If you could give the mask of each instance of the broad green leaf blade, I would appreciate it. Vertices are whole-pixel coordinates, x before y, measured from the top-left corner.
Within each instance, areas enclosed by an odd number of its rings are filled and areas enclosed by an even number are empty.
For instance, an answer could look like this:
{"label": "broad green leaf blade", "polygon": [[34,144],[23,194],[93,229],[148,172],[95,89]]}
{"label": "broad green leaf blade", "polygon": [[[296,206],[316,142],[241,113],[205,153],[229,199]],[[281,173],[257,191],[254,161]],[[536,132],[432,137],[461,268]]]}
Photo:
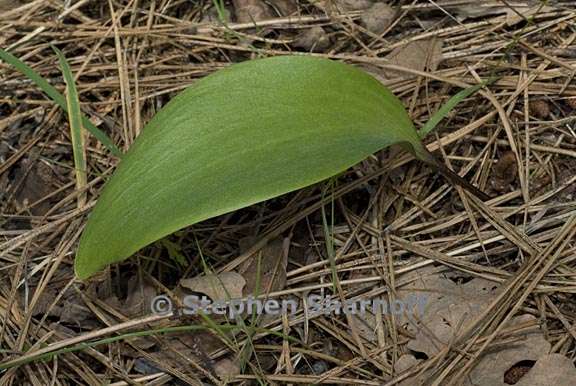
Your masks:
{"label": "broad green leaf blade", "polygon": [[78,278],[86,278],[107,265],[124,259],[143,247],[181,228],[315,183],[341,172],[375,152],[394,143],[407,143],[418,156],[424,152],[417,133],[400,101],[374,78],[349,65],[324,59],[301,56],[287,56],[256,60],[234,65],[202,79],[170,101],[149,123],[124,157],[112,178],[108,181],[98,202],[90,216],[81,239],[75,262],[75,270]]}

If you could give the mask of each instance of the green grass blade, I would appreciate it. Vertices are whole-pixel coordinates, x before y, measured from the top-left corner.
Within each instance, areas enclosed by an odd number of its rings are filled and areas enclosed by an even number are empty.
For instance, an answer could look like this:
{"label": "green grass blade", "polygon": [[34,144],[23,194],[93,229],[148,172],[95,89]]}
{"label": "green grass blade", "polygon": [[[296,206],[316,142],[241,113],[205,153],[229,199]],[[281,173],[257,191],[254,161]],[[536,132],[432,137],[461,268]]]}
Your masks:
{"label": "green grass blade", "polygon": [[[16,57],[4,50],[0,48],[0,59],[13,66],[20,72],[31,80],[51,99],[64,110],[67,111],[68,109],[66,98],[58,92],[58,90],[51,85],[30,67]],[[120,158],[124,155],[108,136],[102,131],[90,122],[90,120],[84,116],[82,116],[82,125],[95,136],[111,153]]]}
{"label": "green grass blade", "polygon": [[432,131],[434,130],[438,123],[450,113],[454,107],[469,96],[480,90],[480,89],[496,80],[496,78],[494,78],[483,82],[477,85],[472,86],[460,91],[448,100],[426,123],[418,132],[420,138],[423,138]]}
{"label": "green grass blade", "polygon": [[[66,84],[66,94],[67,110],[70,128],[76,178],[76,188],[80,191],[87,185],[87,173],[86,152],[79,100],[77,90],[75,85],[74,78],[69,65],[63,53],[56,47],[52,46],[58,57],[59,61]],[[86,200],[86,193],[84,192],[78,196],[78,204],[79,208],[84,207]]]}
{"label": "green grass blade", "polygon": [[[36,350],[40,353],[33,355],[22,355],[22,358],[18,358],[0,363],[0,371],[20,366],[38,361],[49,360],[56,356],[63,354],[81,351],[104,344],[108,344],[133,338],[152,336],[161,336],[165,334],[189,332],[202,331],[212,331],[212,327],[203,325],[184,325],[182,326],[168,327],[139,331],[124,333],[119,335],[92,341],[80,343],[72,346],[50,351],[43,349]],[[268,334],[288,340],[292,343],[297,344],[303,343],[294,338],[272,330],[264,328],[254,328],[252,334]],[[217,326],[220,331],[227,331],[231,333],[238,333],[243,331],[240,327],[230,324],[222,324]]]}

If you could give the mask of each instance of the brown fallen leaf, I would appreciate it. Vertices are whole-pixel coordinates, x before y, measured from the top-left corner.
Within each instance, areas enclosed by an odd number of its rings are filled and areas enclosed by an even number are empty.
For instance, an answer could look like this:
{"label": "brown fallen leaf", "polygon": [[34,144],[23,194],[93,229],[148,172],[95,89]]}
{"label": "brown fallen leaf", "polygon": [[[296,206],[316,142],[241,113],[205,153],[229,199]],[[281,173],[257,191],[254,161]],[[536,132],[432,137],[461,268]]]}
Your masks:
{"label": "brown fallen leaf", "polygon": [[269,7],[261,0],[233,0],[233,3],[235,11],[236,21],[239,23],[247,23],[256,22],[262,20],[268,19],[272,17]]}
{"label": "brown fallen leaf", "polygon": [[[410,69],[421,71],[435,71],[442,60],[442,48],[443,44],[440,39],[424,39],[411,42],[395,49],[385,57],[389,63],[395,65]],[[386,79],[408,78],[414,76],[408,73],[390,70],[388,70],[380,74]]]}
{"label": "brown fallen leaf", "polygon": [[[404,354],[398,358],[394,365],[394,371],[396,376],[402,376],[402,373],[413,370],[421,361],[417,359],[411,354]],[[424,384],[425,380],[429,377],[428,372],[425,372],[415,377],[410,377],[398,383],[399,386],[406,386],[419,385]]]}
{"label": "brown fallen leaf", "polygon": [[157,289],[148,280],[140,279],[139,275],[134,274],[128,281],[127,288],[127,295],[125,300],[121,300],[117,295],[111,295],[105,298],[104,302],[124,315],[131,318],[141,317],[150,313],[151,302],[154,297],[158,295]]}
{"label": "brown fallen leaf", "polygon": [[454,14],[459,21],[463,21],[468,19],[485,18],[490,16],[505,15],[506,23],[509,27],[526,20],[538,12],[544,13],[555,9],[551,6],[547,5],[543,6],[541,1],[537,0],[526,0],[509,6],[502,3],[494,2],[486,2],[484,3],[472,0],[468,3],[446,7],[447,12]]}
{"label": "brown fallen leaf", "polygon": [[182,366],[183,362],[189,360],[193,361],[213,376],[217,375],[216,365],[219,363],[210,358],[211,353],[215,352],[222,349],[227,346],[218,337],[208,330],[198,331],[183,332],[166,336],[158,341],[160,350],[150,355],[155,359],[155,363],[149,363],[152,367],[158,364],[167,364],[171,367],[183,370],[184,372],[189,371],[191,376],[193,373],[200,374],[191,366]]}
{"label": "brown fallen leaf", "polygon": [[92,310],[82,303],[80,299],[75,300],[70,297],[62,302],[59,318],[61,323],[65,323],[72,325],[79,326],[83,328],[93,328],[98,325]]}
{"label": "brown fallen leaf", "polygon": [[342,10],[347,11],[351,11],[364,10],[370,8],[374,4],[374,0],[335,0],[334,2],[336,6]]}
{"label": "brown fallen leaf", "polygon": [[222,22],[222,19],[227,22],[231,21],[231,16],[233,12],[231,10],[232,7],[230,5],[226,5],[222,8],[218,9],[214,7],[209,8],[202,18],[201,23],[214,23],[218,24]]}
{"label": "brown fallen leaf", "polygon": [[128,295],[123,305],[122,310],[127,316],[134,317],[141,317],[150,313],[150,305],[153,299],[158,293],[157,289],[148,281],[144,279],[140,280],[138,275],[134,275],[128,282]]}
{"label": "brown fallen leaf", "polygon": [[396,17],[397,13],[392,7],[385,3],[374,3],[371,7],[364,11],[361,17],[361,24],[369,31],[378,35],[384,33],[393,22]]}
{"label": "brown fallen leaf", "polygon": [[[546,341],[541,331],[536,330],[514,338],[519,339],[513,343],[488,349],[480,357],[464,382],[462,386],[505,386],[509,384],[514,384],[528,386],[534,386],[534,383],[507,383],[506,381],[522,379],[527,371],[520,368],[513,368],[519,363],[532,363],[546,357],[551,347],[550,343]],[[417,359],[411,354],[405,354],[399,358],[394,367],[397,376],[401,376],[403,372],[413,370],[422,360]],[[429,370],[399,382],[399,386],[407,386],[423,384],[432,377]],[[511,320],[509,326],[537,320],[531,315],[522,315]],[[513,370],[519,370],[516,374]],[[540,385],[547,385],[545,382]]]}
{"label": "brown fallen leaf", "polygon": [[507,13],[508,8],[502,5],[486,4],[482,4],[476,1],[471,1],[470,4],[463,4],[458,6],[446,8],[448,12],[456,16],[457,20],[462,21],[469,19],[472,19],[497,15],[502,15]]}
{"label": "brown fallen leaf", "polygon": [[215,363],[213,367],[216,374],[221,380],[225,381],[229,381],[236,375],[240,374],[241,370],[239,361],[226,358],[224,358],[219,360]]}
{"label": "brown fallen leaf", "polygon": [[305,30],[298,35],[295,39],[293,44],[295,47],[302,48],[310,52],[322,52],[328,48],[329,48],[332,43],[329,37],[322,27],[318,26],[313,27]]}
{"label": "brown fallen leaf", "polygon": [[[100,326],[99,322],[92,311],[84,302],[73,287],[65,287],[69,279],[73,274],[70,268],[64,268],[54,276],[49,284],[44,288],[40,294],[36,294],[36,291],[40,290],[36,277],[28,281],[28,296],[25,296],[25,291],[19,290],[19,299],[20,307],[24,307],[30,311],[32,315],[38,317],[49,316],[61,323],[74,328],[79,327],[84,329],[97,328]],[[38,296],[38,300],[35,303],[34,308],[30,309],[31,303],[31,298]]]}
{"label": "brown fallen leaf", "polygon": [[[268,293],[280,290],[284,288],[286,284],[287,254],[284,251],[284,242],[282,238],[277,238],[270,242],[250,259],[239,267],[238,272],[245,278],[246,282],[243,292],[244,296]],[[248,249],[245,247],[255,241],[251,238],[241,239],[241,249]]]}
{"label": "brown fallen leaf", "polygon": [[[399,299],[406,300],[408,296],[427,296],[426,306],[423,315],[405,315],[399,319],[399,323],[414,336],[405,347],[414,354],[418,353],[431,359],[454,340],[469,321],[480,315],[500,291],[499,284],[482,278],[463,278],[465,283],[453,274],[439,274],[429,270],[428,273],[421,273],[415,281],[398,289]],[[551,345],[546,340],[542,331],[537,328],[514,336],[515,340],[507,344],[494,346],[485,351],[476,361],[464,385],[469,386],[483,386],[504,385],[504,374],[519,361],[526,360],[535,361],[549,352]],[[512,318],[506,327],[511,329],[515,326],[537,325],[537,320],[534,316],[526,314]],[[395,369],[401,372],[416,364],[416,358],[412,355],[402,359]],[[422,383],[430,374],[425,373],[403,381],[400,385],[405,386]]]}
{"label": "brown fallen leaf", "polygon": [[572,360],[560,354],[550,354],[540,357],[532,368],[525,376],[520,379],[516,386],[546,386],[550,385],[561,386],[572,386],[576,377],[576,369]]}
{"label": "brown fallen leaf", "polygon": [[485,307],[489,304],[498,290],[498,285],[493,282],[479,278],[474,278],[464,284],[458,284],[446,276],[446,274],[433,273],[426,275],[422,275],[412,283],[398,289],[398,299],[408,303],[411,297],[426,297],[425,311],[423,315],[406,314],[398,319],[400,323],[416,337],[407,344],[408,349],[426,354],[428,357],[432,357],[449,344],[463,324],[480,314]]}
{"label": "brown fallen leaf", "polygon": [[217,275],[212,274],[197,276],[193,278],[183,279],[180,282],[180,286],[192,292],[205,294],[207,296],[213,301],[226,301],[232,299],[242,298],[242,291],[246,284],[246,281],[243,276],[235,272],[223,272]]}
{"label": "brown fallen leaf", "polygon": [[507,192],[511,190],[511,184],[517,179],[517,164],[515,154],[511,151],[507,151],[500,157],[494,166],[492,176],[490,183],[493,189],[499,193]]}
{"label": "brown fallen leaf", "polygon": [[[59,180],[58,175],[54,172],[50,166],[33,156],[23,161],[21,165],[16,170],[14,184],[17,188],[14,194],[17,209],[21,210],[42,199],[58,188],[55,182]],[[52,207],[53,203],[49,198],[32,207],[30,211],[33,215],[42,216]]]}
{"label": "brown fallen leaf", "polygon": [[544,13],[552,11],[556,8],[548,5],[543,5],[542,1],[536,0],[528,0],[524,7],[520,6],[516,6],[512,9],[509,7],[507,7],[506,12],[506,23],[508,27],[513,26],[521,22],[527,21],[531,19],[531,17],[539,13]]}
{"label": "brown fallen leaf", "polygon": [[268,0],[268,4],[274,9],[275,9],[280,16],[289,16],[293,14],[298,10],[298,6],[296,0]]}
{"label": "brown fallen leaf", "polygon": [[18,7],[23,4],[18,0],[0,0],[0,12],[7,12],[12,10]]}
{"label": "brown fallen leaf", "polygon": [[[476,362],[475,366],[469,374],[468,381],[464,384],[467,386],[505,386],[504,377],[509,369],[519,362],[524,361],[536,361],[545,356],[550,352],[551,345],[544,337],[543,331],[536,330],[519,336],[515,336],[516,342],[507,344],[493,349],[489,349],[484,352]],[[536,323],[537,319],[534,316],[526,314],[514,318],[509,322],[508,326],[512,327],[516,325],[532,322]],[[533,385],[531,382],[525,385]]]}
{"label": "brown fallen leaf", "polygon": [[559,202],[569,202],[573,200],[576,196],[576,183],[570,182],[574,176],[574,171],[576,167],[576,161],[573,157],[557,162],[558,172],[557,177],[556,186],[564,186],[564,188],[554,196],[554,201]]}
{"label": "brown fallen leaf", "polygon": [[530,113],[535,116],[539,118],[544,119],[548,118],[551,112],[550,106],[548,102],[544,100],[540,99],[530,101],[529,106]]}

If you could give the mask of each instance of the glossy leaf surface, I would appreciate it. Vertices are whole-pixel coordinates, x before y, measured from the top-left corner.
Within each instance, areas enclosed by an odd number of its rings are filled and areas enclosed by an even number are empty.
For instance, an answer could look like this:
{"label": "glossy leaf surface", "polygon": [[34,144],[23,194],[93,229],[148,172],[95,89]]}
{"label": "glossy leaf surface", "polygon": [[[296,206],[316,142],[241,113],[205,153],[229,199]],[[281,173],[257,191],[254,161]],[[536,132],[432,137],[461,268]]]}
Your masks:
{"label": "glossy leaf surface", "polygon": [[87,222],[76,257],[75,268],[78,278],[85,278],[111,263],[121,261],[145,246],[181,228],[315,183],[341,172],[375,152],[394,143],[408,143],[418,157],[425,154],[416,131],[401,102],[375,79],[355,67],[331,60],[300,56],[284,56],[257,60],[236,64],[203,78],[174,98],[149,122],[121,162],[115,173],[107,183]]}

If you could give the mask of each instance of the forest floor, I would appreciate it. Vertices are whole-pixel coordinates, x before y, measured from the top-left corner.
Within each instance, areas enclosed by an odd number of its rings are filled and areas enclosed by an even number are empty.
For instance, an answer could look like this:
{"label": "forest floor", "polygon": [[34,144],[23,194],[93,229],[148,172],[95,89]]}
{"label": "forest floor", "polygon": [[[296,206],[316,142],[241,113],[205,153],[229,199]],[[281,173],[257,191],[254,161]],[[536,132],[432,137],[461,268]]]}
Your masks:
{"label": "forest floor", "polygon": [[[395,146],[379,152],[331,180],[182,229],[86,281],[75,279],[73,265],[79,238],[90,210],[120,160],[90,134],[86,141],[87,182],[78,190],[67,114],[12,65],[0,61],[0,385],[97,385],[336,384],[359,385],[574,385],[576,344],[576,131],[576,15],[572,1],[312,0],[0,0],[0,47],[22,60],[63,94],[66,87],[53,45],[63,51],[74,74],[83,113],[123,151],[127,151],[149,120],[178,92],[231,63],[294,53],[325,57],[359,67],[378,79],[402,100],[417,128],[422,127],[443,104],[462,89],[490,79],[494,81],[456,106],[425,139],[428,148],[444,163],[493,198],[484,202],[449,182],[432,169]],[[152,314],[151,300],[163,294],[176,304],[189,294],[205,294],[215,301],[257,295],[298,304],[295,312],[242,317]],[[310,295],[342,301],[381,300],[392,306],[385,312],[349,312],[309,308]]]}

